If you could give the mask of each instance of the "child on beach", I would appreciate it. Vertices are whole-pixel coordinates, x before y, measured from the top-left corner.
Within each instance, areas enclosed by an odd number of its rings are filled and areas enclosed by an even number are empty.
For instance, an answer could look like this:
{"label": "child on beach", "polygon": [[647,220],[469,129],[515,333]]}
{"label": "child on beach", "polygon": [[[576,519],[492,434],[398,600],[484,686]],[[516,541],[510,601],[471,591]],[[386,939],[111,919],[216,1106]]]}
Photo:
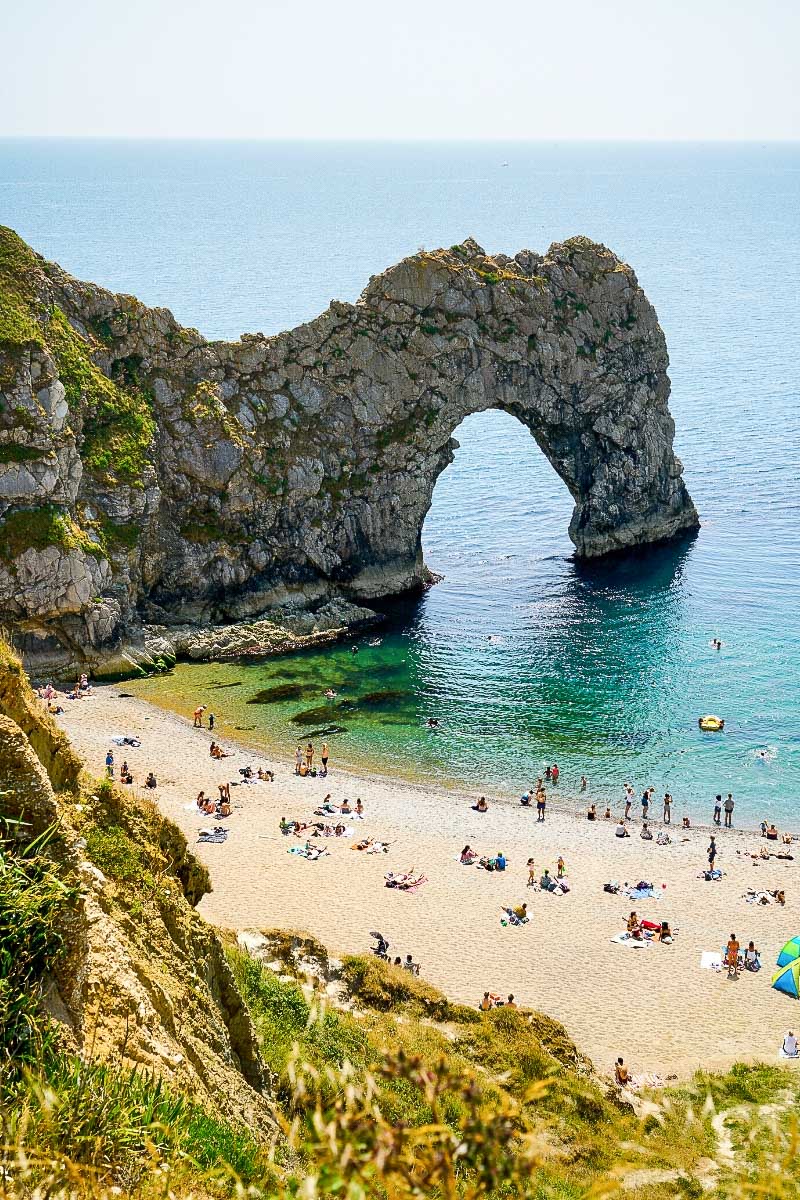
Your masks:
{"label": "child on beach", "polygon": [[535,886],[536,880],[535,862],[533,856],[527,860],[528,878],[527,885],[528,887]]}

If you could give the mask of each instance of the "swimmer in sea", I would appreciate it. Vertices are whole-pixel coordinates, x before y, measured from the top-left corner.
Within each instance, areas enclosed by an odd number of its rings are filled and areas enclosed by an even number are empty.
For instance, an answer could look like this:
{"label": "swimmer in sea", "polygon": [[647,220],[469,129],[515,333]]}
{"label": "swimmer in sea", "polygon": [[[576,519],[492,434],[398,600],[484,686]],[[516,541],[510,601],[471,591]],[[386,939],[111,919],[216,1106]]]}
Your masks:
{"label": "swimmer in sea", "polygon": [[330,687],[324,694],[326,698],[331,699],[335,698],[337,696],[337,692]]}
{"label": "swimmer in sea", "polygon": [[439,728],[440,724],[438,719],[434,717],[427,718],[426,724],[428,728],[434,729]]}

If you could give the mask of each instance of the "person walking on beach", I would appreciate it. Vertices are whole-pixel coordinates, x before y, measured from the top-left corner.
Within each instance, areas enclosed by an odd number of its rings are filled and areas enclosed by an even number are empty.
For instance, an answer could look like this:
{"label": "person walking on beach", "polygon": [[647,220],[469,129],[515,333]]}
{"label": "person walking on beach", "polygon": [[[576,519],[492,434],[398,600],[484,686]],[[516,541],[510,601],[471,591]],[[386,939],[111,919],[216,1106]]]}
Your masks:
{"label": "person walking on beach", "polygon": [[713,823],[719,827],[721,822],[722,800],[722,797],[720,793],[715,797],[715,801],[713,817]]}
{"label": "person walking on beach", "polygon": [[206,705],[200,705],[193,711],[193,723],[195,728],[199,728],[202,727],[202,722],[203,714],[206,709]]}
{"label": "person walking on beach", "polygon": [[537,822],[545,822],[546,793],[543,787],[537,794]]}
{"label": "person walking on beach", "polygon": [[528,877],[527,884],[528,887],[535,886],[536,882],[536,878],[535,861],[533,857],[530,857],[527,862]]}
{"label": "person walking on beach", "polygon": [[114,759],[112,751],[109,748],[105,759],[106,771],[109,778],[113,778],[114,768]]}
{"label": "person walking on beach", "polygon": [[667,824],[671,823],[671,806],[672,798],[670,793],[665,792],[663,800],[663,822]]}
{"label": "person walking on beach", "polygon": [[709,870],[713,871],[717,853],[717,849],[714,835],[711,835],[710,842],[707,850],[709,866]]}
{"label": "person walking on beach", "polygon": [[732,828],[732,815],[734,807],[734,802],[732,794],[728,793],[724,806],[725,813],[724,824],[726,828]]}

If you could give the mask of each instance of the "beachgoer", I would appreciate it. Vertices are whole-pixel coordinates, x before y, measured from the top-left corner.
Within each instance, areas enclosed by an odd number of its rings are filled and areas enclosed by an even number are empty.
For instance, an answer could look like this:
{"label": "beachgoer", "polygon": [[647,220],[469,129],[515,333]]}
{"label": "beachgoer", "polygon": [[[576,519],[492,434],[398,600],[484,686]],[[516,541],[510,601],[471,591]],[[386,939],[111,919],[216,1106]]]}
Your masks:
{"label": "beachgoer", "polygon": [[202,718],[207,706],[203,705],[200,705],[193,711],[194,727],[198,728],[202,726]]}
{"label": "beachgoer", "polygon": [[673,939],[671,928],[668,921],[662,921],[659,929],[656,935],[658,941],[669,944],[672,943]]}
{"label": "beachgoer", "polygon": [[460,862],[464,865],[471,865],[474,860],[477,856],[477,853],[472,850],[468,843],[462,850],[460,857]]}
{"label": "beachgoer", "polygon": [[405,962],[403,964],[404,969],[415,975],[419,975],[420,969],[420,964],[414,962],[411,953],[407,954]]}
{"label": "beachgoer", "polygon": [[744,965],[746,970],[753,972],[758,971],[761,967],[759,955],[759,951],[755,947],[752,939],[744,953]]}
{"label": "beachgoer", "polygon": [[363,809],[363,804],[360,798],[357,798],[356,803],[355,810],[355,814],[360,817],[363,817],[364,807]]}
{"label": "beachgoer", "polygon": [[647,820],[648,812],[650,801],[650,789],[645,789],[641,797],[642,817],[643,822]]}
{"label": "beachgoer", "polygon": [[627,921],[627,931],[630,933],[640,927],[640,922],[635,910],[631,912]]}
{"label": "beachgoer", "polygon": [[690,819],[688,815],[684,815],[682,819],[682,829],[688,829],[691,827],[690,823]]}
{"label": "beachgoer", "polygon": [[707,851],[709,865],[709,869],[713,871],[714,867],[714,863],[717,853],[717,849],[714,835],[711,835],[710,842]]}
{"label": "beachgoer", "polygon": [[649,828],[646,820],[643,824],[640,834],[640,838],[646,840],[652,840],[653,836],[652,832]]}
{"label": "beachgoer", "polygon": [[530,806],[531,800],[530,792],[524,792],[520,797],[520,803],[524,806]]}
{"label": "beachgoer", "polygon": [[543,787],[537,794],[536,807],[537,805],[537,822],[545,822],[546,794]]}
{"label": "beachgoer", "polygon": [[514,998],[514,994],[509,994],[504,1006],[508,1008],[517,1009],[518,1007],[516,1003]]}
{"label": "beachgoer", "polygon": [[505,857],[502,852],[498,852],[498,853],[495,859],[495,871],[505,871],[507,863]]}
{"label": "beachgoer", "polygon": [[534,886],[536,882],[535,865],[534,857],[530,857],[527,862],[528,877],[527,886]]}
{"label": "beachgoer", "polygon": [[728,977],[735,976],[738,971],[738,957],[740,945],[734,933],[731,933],[726,948],[725,962],[728,968]]}
{"label": "beachgoer", "polygon": [[484,813],[488,811],[488,805],[485,796],[481,796],[476,805],[473,806],[474,810],[479,812]]}
{"label": "beachgoer", "polygon": [[306,746],[305,755],[305,759],[308,770],[310,771],[313,765],[314,751],[313,745],[310,741]]}
{"label": "beachgoer", "polygon": [[798,1041],[796,1036],[790,1029],[783,1038],[782,1051],[784,1056],[793,1058],[798,1057]]}
{"label": "beachgoer", "polygon": [[611,819],[611,812],[610,807],[611,806],[607,805],[604,814],[604,819]]}
{"label": "beachgoer", "polygon": [[303,753],[301,745],[299,743],[296,748],[294,757],[295,759],[295,774],[300,774],[300,770],[303,760]]}
{"label": "beachgoer", "polygon": [[557,862],[557,877],[560,879],[564,878],[565,872],[565,863],[563,857],[559,855]]}
{"label": "beachgoer", "polygon": [[157,788],[157,781],[155,776],[152,771],[147,774],[144,786],[149,789],[153,789]]}
{"label": "beachgoer", "polygon": [[595,821],[597,816],[596,811],[596,807],[594,803],[592,803],[589,808],[587,812],[587,819],[590,821]]}
{"label": "beachgoer", "polygon": [[768,840],[778,840],[778,831],[776,827],[773,822],[768,828],[765,835]]}
{"label": "beachgoer", "polygon": [[721,824],[722,798],[721,794],[716,794],[713,814],[713,823],[718,826]]}
{"label": "beachgoer", "polygon": [[624,813],[624,819],[629,820],[634,793],[633,786],[629,783],[624,784],[624,802],[625,806]]}
{"label": "beachgoer", "polygon": [[358,654],[359,650],[358,646],[352,646],[351,649],[351,654],[354,656]]}
{"label": "beachgoer", "polygon": [[401,956],[396,956],[393,961],[392,965],[395,966],[401,967],[402,965],[402,961],[400,957]]}
{"label": "beachgoer", "polygon": [[550,782],[552,775],[552,767],[548,764],[545,769],[545,778]]}
{"label": "beachgoer", "polygon": [[667,824],[671,823],[671,808],[672,798],[670,793],[665,792],[663,800],[663,822]]}
{"label": "beachgoer", "polygon": [[522,904],[513,908],[512,911],[514,915],[518,920],[522,921],[527,919],[527,903],[523,902]]}
{"label": "beachgoer", "polygon": [[732,828],[732,815],[734,808],[734,802],[732,794],[728,792],[724,805],[725,816],[724,823],[726,828]]}
{"label": "beachgoer", "polygon": [[551,770],[551,778],[554,785],[558,783],[559,776],[560,772],[557,763],[554,763]]}
{"label": "beachgoer", "polygon": [[201,810],[205,807],[206,799],[205,794],[203,789],[198,794],[196,800],[197,807]]}
{"label": "beachgoer", "polygon": [[588,782],[586,775],[581,775],[580,788],[582,792],[587,790]]}
{"label": "beachgoer", "polygon": [[629,1073],[623,1062],[623,1058],[619,1057],[616,1062],[614,1068],[614,1075],[617,1085],[624,1088],[628,1086],[629,1082]]}
{"label": "beachgoer", "polygon": [[479,1005],[479,1009],[484,1012],[489,1011],[493,1008],[493,1002],[488,991],[486,991]]}
{"label": "beachgoer", "polygon": [[615,830],[615,836],[621,838],[630,837],[630,835],[623,818],[620,818]]}
{"label": "beachgoer", "polygon": [[329,759],[329,748],[327,743],[323,743],[321,750],[321,759],[323,774],[327,776],[327,766]]}
{"label": "beachgoer", "polygon": [[109,749],[105,758],[106,772],[109,778],[113,778],[114,765],[114,759],[112,751]]}

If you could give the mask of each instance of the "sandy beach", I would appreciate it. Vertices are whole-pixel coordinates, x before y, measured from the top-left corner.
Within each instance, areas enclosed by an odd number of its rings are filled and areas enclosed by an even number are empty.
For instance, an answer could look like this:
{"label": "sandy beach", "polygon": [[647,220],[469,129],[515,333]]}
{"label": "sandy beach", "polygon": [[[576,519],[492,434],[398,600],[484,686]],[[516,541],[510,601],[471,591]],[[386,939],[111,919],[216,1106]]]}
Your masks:
{"label": "sandy beach", "polygon": [[[515,995],[520,1004],[537,1008],[562,1021],[580,1048],[606,1073],[621,1053],[632,1070],[684,1077],[700,1066],[719,1069],[741,1060],[775,1061],[784,1031],[800,1021],[795,1003],[769,987],[779,947],[800,930],[799,856],[795,861],[750,859],[766,842],[755,832],[716,830],[722,879],[714,883],[697,877],[706,864],[709,828],[680,829],[680,810],[674,813],[669,846],[639,839],[640,821],[631,822],[631,839],[615,838],[615,821],[587,822],[585,813],[557,807],[558,791],[568,792],[568,780],[549,790],[546,822],[537,824],[536,811],[489,795],[489,812],[481,815],[470,808],[478,793],[461,795],[337,771],[334,758],[327,778],[296,778],[292,762],[270,759],[236,744],[222,723],[212,733],[136,698],[120,698],[121,685],[107,685],[82,702],[68,702],[60,722],[91,769],[101,775],[112,735],[137,735],[140,748],[113,747],[117,765],[126,757],[138,786],[151,769],[158,778],[156,797],[163,812],[177,823],[211,872],[213,888],[199,909],[212,922],[234,929],[280,928],[310,931],[335,954],[366,952],[370,929],[383,931],[394,955],[412,953],[425,977],[455,1000],[476,1005],[484,990]],[[353,835],[315,840],[330,853],[313,863],[288,852],[306,840],[281,836],[279,818],[307,820],[328,792],[335,803],[362,798],[365,820],[344,818]],[[194,800],[200,788],[216,796],[218,783],[239,780],[240,766],[272,768],[276,781],[231,787],[233,813],[224,823],[230,832],[224,844],[197,844],[198,830],[221,822],[198,813]],[[744,947],[752,938],[761,953],[763,970],[734,979],[700,966],[702,952],[720,950],[733,930]],[[634,908],[643,919],[666,920],[679,930],[673,944],[634,949],[611,941]],[[570,894],[559,897],[527,887],[527,859],[534,856],[538,876],[546,866],[554,874],[559,854],[565,861]],[[458,855],[466,842],[482,855],[505,854],[509,866],[503,874],[460,865]],[[635,901],[602,890],[606,881],[652,881],[658,898]],[[384,873],[413,868],[429,880],[412,895],[384,887]],[[742,897],[747,888],[786,889],[786,907],[749,904]],[[521,927],[501,926],[502,906],[527,901],[531,922]],[[366,835],[391,843],[389,853],[369,855],[350,848]],[[208,756],[213,737],[233,755],[218,762]]]}

